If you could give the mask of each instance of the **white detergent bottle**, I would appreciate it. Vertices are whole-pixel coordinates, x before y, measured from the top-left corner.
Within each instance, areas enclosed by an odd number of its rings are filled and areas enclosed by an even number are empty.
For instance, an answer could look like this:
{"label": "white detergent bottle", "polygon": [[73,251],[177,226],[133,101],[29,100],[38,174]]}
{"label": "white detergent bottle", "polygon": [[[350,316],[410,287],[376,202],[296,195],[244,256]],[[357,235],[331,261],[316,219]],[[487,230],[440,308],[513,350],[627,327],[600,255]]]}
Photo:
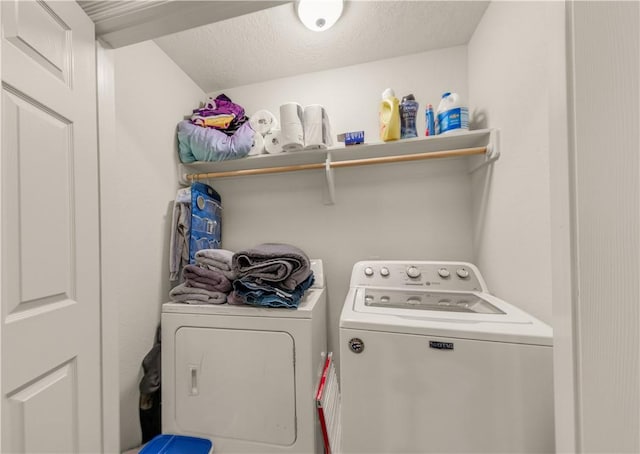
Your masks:
{"label": "white detergent bottle", "polygon": [[468,108],[462,105],[459,94],[447,92],[444,93],[436,111],[437,121],[437,128],[438,134],[441,134],[453,131],[468,130]]}

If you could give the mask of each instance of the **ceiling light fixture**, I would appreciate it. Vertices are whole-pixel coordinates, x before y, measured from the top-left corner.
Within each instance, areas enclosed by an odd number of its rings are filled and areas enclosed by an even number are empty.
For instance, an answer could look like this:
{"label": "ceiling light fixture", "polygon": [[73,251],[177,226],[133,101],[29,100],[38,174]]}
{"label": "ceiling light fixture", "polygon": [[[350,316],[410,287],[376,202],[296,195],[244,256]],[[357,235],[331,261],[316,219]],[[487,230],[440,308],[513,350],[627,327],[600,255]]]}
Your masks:
{"label": "ceiling light fixture", "polygon": [[302,23],[308,28],[313,31],[323,31],[328,29],[335,24],[342,14],[343,8],[343,0],[299,0],[297,3],[297,13]]}

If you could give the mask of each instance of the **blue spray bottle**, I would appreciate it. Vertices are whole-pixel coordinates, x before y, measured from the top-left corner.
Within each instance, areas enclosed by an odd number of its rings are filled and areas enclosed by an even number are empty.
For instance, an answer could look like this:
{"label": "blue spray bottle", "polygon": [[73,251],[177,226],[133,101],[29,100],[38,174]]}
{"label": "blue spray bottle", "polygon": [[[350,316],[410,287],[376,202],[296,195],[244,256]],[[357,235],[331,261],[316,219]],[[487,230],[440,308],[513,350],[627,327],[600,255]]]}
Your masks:
{"label": "blue spray bottle", "polygon": [[436,135],[435,126],[435,119],[433,107],[431,104],[428,104],[425,111],[425,123],[426,125],[425,136],[432,136]]}

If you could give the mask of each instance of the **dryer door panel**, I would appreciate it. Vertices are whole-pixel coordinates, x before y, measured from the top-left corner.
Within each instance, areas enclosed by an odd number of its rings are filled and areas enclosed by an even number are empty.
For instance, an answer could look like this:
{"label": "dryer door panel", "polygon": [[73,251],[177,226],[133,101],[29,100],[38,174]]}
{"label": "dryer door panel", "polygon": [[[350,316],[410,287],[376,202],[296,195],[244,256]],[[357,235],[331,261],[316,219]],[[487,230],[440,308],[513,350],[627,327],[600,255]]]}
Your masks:
{"label": "dryer door panel", "polygon": [[198,433],[214,438],[219,437],[289,446],[296,441],[294,361],[294,340],[287,332],[210,328],[181,327],[176,332],[175,343],[176,385],[175,389],[176,419],[179,428],[190,433]]}

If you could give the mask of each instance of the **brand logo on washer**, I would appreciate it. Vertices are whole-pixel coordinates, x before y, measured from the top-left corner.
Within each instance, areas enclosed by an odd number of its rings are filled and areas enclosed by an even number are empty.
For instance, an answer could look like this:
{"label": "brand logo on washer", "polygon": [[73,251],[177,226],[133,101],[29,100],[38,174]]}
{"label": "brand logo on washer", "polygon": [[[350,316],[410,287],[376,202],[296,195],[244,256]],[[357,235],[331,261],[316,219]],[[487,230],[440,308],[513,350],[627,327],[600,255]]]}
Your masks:
{"label": "brand logo on washer", "polygon": [[349,347],[353,353],[361,353],[364,349],[364,343],[361,339],[357,338],[353,338],[349,340]]}
{"label": "brand logo on washer", "polygon": [[454,343],[435,341],[429,341],[429,344],[430,348],[438,349],[443,350],[453,350],[454,348]]}

